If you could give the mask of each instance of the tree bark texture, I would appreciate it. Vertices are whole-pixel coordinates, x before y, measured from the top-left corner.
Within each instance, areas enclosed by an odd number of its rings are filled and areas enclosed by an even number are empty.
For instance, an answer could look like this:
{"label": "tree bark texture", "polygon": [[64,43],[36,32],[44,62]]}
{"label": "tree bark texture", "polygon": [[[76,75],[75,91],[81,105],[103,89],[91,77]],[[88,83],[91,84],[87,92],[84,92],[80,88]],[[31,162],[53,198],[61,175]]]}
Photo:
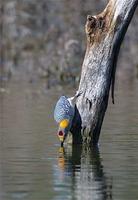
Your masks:
{"label": "tree bark texture", "polygon": [[111,87],[112,100],[114,104],[114,86],[116,66],[119,49],[133,15],[138,4],[138,0],[110,0],[103,12],[95,16],[89,15],[87,17],[85,28],[87,39],[87,47],[85,56],[84,61],[82,67],[81,77],[79,86],[79,90],[83,93],[78,99],[76,105],[76,113],[74,118],[73,125],[71,131],[73,134],[73,143],[79,143],[81,142],[96,145],[98,142],[102,124],[105,113],[107,108],[110,88]]}

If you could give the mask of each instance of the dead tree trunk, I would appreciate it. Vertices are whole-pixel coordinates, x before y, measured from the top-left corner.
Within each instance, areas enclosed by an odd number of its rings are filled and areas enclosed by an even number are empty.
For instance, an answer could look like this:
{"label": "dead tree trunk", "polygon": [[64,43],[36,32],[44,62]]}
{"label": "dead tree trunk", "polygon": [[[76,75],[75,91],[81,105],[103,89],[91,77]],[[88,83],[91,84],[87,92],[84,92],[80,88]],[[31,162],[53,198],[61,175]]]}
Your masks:
{"label": "dead tree trunk", "polygon": [[114,104],[114,84],[116,67],[117,59],[121,43],[127,30],[129,24],[132,18],[136,8],[138,4],[138,0],[110,0],[104,11],[96,16],[88,15],[86,24],[85,29],[87,37],[87,48],[82,68],[80,83],[79,87],[79,91],[83,92],[79,98],[76,104],[76,114],[74,120],[72,129],[73,137],[73,142],[76,143],[83,141],[83,143],[96,144],[98,143],[101,128],[104,116],[107,108],[109,95],[109,91],[112,84],[112,100]]}

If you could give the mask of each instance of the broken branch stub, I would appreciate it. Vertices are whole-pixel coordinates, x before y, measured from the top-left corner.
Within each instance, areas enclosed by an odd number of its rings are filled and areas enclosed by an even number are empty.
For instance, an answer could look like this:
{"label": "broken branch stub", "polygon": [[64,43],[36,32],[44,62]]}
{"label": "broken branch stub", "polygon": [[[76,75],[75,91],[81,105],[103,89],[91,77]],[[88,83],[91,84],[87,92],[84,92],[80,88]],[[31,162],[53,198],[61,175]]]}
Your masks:
{"label": "broken branch stub", "polygon": [[108,104],[109,92],[112,83],[112,100],[114,104],[114,84],[116,67],[117,59],[121,43],[123,39],[126,32],[128,26],[131,20],[135,10],[138,4],[138,0],[110,0],[104,11],[98,15],[94,16],[88,14],[85,28],[87,39],[87,47],[85,56],[84,61],[82,67],[81,77],[79,87],[79,91],[82,91],[83,93],[78,99],[76,106],[76,113],[73,121],[73,125],[71,131],[73,135],[73,142],[77,143],[81,141],[84,143],[94,144],[94,145],[98,143],[101,128],[103,120]]}

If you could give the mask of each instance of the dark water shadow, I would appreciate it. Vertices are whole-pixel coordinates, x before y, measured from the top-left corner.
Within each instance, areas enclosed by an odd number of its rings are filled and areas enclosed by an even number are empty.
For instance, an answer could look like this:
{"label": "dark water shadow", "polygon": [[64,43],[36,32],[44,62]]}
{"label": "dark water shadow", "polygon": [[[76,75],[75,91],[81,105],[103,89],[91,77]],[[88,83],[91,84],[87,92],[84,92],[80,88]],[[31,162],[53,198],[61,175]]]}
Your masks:
{"label": "dark water shadow", "polygon": [[[60,149],[59,156],[59,168],[62,169],[63,174],[62,179],[62,183],[64,186],[64,194],[66,194],[66,192],[65,192],[67,188],[65,187],[67,180],[69,184],[68,187],[70,186],[70,194],[72,198],[70,199],[80,199],[87,200],[91,199],[96,200],[111,200],[112,198],[112,177],[107,177],[107,176],[104,172],[104,166],[102,165],[102,161],[100,155],[99,149],[97,148],[91,148],[79,145],[75,145],[71,148],[73,149],[67,147],[65,148]],[[60,194],[61,195],[61,199],[66,197],[65,195],[64,197]]]}
{"label": "dark water shadow", "polygon": [[78,109],[75,104],[75,112],[74,117],[72,123],[71,129],[70,130],[72,134],[73,144],[82,144],[82,140],[81,129],[82,122],[80,114]]}

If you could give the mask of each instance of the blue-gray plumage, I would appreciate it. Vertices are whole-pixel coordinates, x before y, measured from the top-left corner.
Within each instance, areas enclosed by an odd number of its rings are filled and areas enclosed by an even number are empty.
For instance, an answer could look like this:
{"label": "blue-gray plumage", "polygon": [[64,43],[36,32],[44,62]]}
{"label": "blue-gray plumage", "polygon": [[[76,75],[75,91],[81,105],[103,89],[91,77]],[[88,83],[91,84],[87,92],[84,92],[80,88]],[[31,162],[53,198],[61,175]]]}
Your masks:
{"label": "blue-gray plumage", "polygon": [[75,113],[75,109],[76,99],[82,94],[77,92],[75,95],[75,96],[68,98],[65,96],[61,96],[57,102],[55,107],[54,114],[54,118],[55,120],[59,125],[58,133],[57,134],[61,142],[61,145],[63,145],[63,143],[67,136],[68,132],[69,132],[72,125],[73,118]]}
{"label": "blue-gray plumage", "polygon": [[61,96],[57,102],[54,112],[54,118],[57,123],[58,123],[63,120],[66,119],[68,119],[70,122],[73,118],[74,114],[74,109],[75,111],[73,104],[72,106],[69,100],[66,96]]}

